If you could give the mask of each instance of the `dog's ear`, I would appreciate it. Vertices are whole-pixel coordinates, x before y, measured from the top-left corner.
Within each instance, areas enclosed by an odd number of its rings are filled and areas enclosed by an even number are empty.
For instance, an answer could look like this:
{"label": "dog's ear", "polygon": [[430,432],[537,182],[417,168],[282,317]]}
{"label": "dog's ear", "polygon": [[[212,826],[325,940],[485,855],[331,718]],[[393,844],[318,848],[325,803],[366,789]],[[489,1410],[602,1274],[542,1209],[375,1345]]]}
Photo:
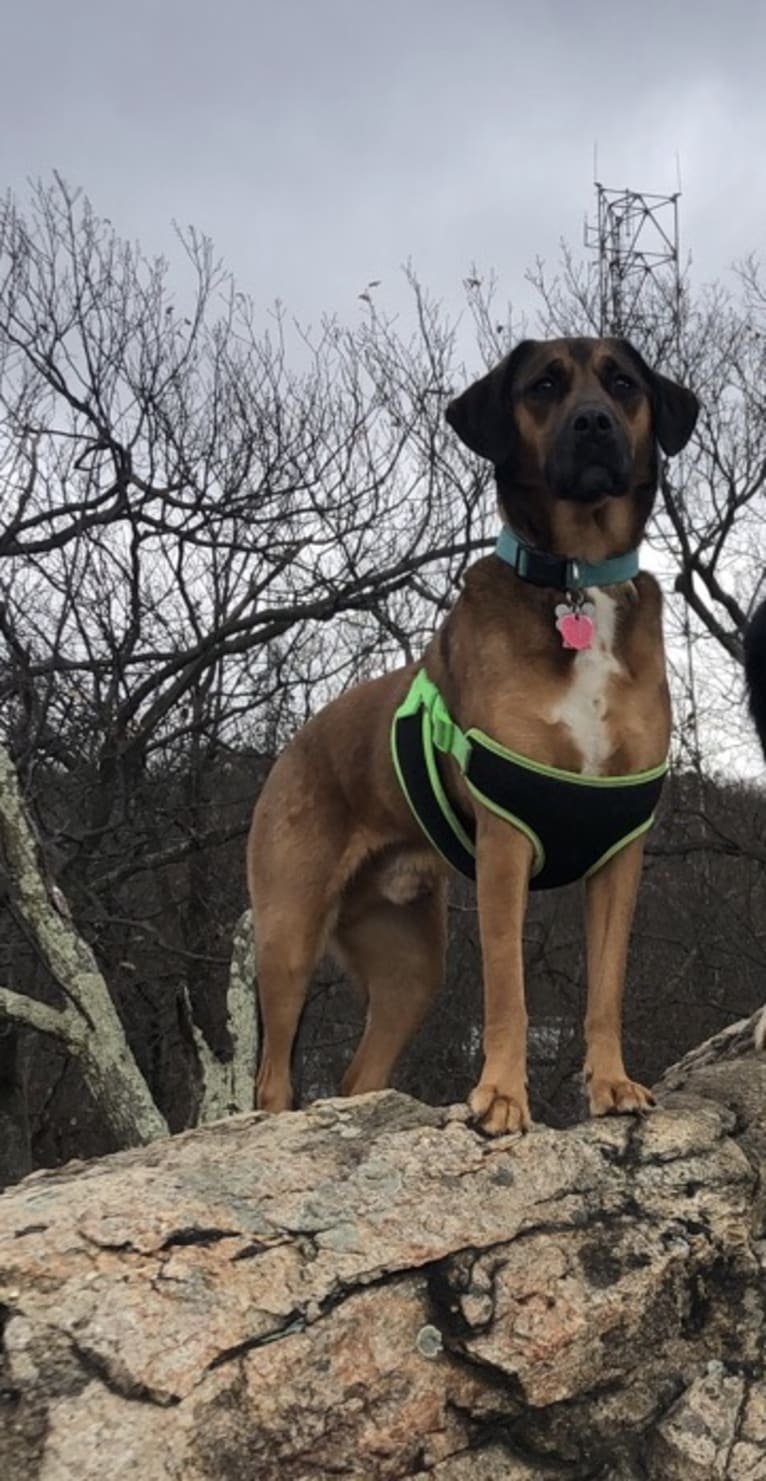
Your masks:
{"label": "dog's ear", "polygon": [[655,432],[661,448],[667,456],[673,456],[682,450],[692,435],[699,411],[699,401],[691,390],[673,381],[649,367],[640,353],[625,339],[620,344],[637,366],[648,387],[653,405]]}
{"label": "dog's ear", "polygon": [[516,428],[511,403],[511,387],[523,361],[535,343],[528,340],[520,343],[493,369],[447,405],[445,412],[446,420],[467,447],[496,466],[512,460],[516,442]]}

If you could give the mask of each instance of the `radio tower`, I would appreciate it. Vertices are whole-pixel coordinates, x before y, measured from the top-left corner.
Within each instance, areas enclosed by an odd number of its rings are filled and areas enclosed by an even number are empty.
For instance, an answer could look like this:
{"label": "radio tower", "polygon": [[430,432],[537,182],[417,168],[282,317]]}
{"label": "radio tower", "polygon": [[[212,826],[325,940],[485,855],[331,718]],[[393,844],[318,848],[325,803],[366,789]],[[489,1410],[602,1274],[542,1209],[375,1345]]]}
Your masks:
{"label": "radio tower", "polygon": [[597,253],[600,326],[600,334],[624,336],[653,344],[655,358],[664,358],[667,351],[678,348],[681,327],[683,291],[679,257],[678,212],[679,193],[661,195],[610,189],[595,181],[597,197],[597,222],[585,224],[585,244]]}
{"label": "radio tower", "polygon": [[[683,289],[679,253],[679,191],[670,196],[609,189],[596,181],[597,225],[585,224],[585,244],[597,253],[600,334],[627,337],[649,352],[655,365],[680,354],[683,316]],[[681,728],[682,762],[696,780],[696,800],[700,818],[703,812],[704,791],[695,652],[689,604],[682,602],[681,636],[685,652],[684,704],[685,722]],[[676,499],[680,501],[683,495],[678,489]]]}

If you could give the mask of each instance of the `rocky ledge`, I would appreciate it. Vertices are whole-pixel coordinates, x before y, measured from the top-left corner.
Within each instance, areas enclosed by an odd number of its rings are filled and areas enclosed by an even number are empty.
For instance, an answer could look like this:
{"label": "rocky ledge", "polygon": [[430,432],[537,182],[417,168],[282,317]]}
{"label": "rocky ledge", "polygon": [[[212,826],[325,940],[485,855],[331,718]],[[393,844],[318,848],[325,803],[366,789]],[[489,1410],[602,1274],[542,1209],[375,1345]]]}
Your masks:
{"label": "rocky ledge", "polygon": [[748,1025],[703,1047],[664,1077],[658,1110],[643,1120],[592,1120],[563,1133],[539,1127],[523,1138],[482,1139],[467,1126],[462,1108],[429,1108],[394,1092],[324,1103],[284,1117],[241,1116],[128,1153],[32,1176],[0,1199],[0,1298],[4,1339],[0,1376],[0,1473],[5,1481],[324,1481],[328,1478],[455,1481],[524,1481],[534,1477],[666,1481],[766,1478],[766,1382],[764,1378],[766,1065]]}

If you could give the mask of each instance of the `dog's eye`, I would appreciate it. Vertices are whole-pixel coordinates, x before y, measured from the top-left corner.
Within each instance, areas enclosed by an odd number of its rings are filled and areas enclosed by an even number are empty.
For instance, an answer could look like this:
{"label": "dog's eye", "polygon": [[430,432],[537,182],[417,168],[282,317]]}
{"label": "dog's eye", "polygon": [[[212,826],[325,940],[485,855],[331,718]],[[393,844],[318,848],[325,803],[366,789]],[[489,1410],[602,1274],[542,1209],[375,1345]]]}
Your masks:
{"label": "dog's eye", "polygon": [[619,373],[614,376],[612,383],[613,389],[619,393],[627,393],[635,389],[636,385],[635,381],[629,376],[623,373]]}
{"label": "dog's eye", "polygon": [[552,376],[545,376],[539,378],[531,385],[530,389],[533,393],[541,395],[548,395],[554,392],[556,388],[555,382]]}

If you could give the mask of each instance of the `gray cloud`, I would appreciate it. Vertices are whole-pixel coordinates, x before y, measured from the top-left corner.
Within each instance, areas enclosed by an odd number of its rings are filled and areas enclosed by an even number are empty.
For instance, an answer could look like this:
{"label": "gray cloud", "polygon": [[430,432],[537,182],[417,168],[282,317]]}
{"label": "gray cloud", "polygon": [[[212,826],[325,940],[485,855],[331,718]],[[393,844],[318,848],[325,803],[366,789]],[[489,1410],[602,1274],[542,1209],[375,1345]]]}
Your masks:
{"label": "gray cloud", "polygon": [[593,144],[597,140],[603,181],[656,192],[675,189],[677,151],[683,177],[682,228],[684,247],[693,249],[696,279],[721,274],[735,256],[761,247],[765,212],[761,180],[766,128],[762,59],[766,52],[766,10],[757,0],[683,7],[650,0],[639,7],[587,0],[538,0],[534,5],[505,0],[389,0],[382,6],[338,0],[282,0],[282,4],[234,0],[134,0],[130,7],[74,0],[66,6],[18,6],[4,19],[6,72],[0,92],[0,176],[23,193],[25,178],[59,169],[71,184],[80,184],[123,234],[139,237],[148,252],[172,251],[171,217],[209,232],[243,287],[265,306],[277,296],[304,319],[331,308],[348,317],[358,313],[357,293],[369,276],[383,278],[382,302],[400,304],[399,266],[410,256],[424,281],[454,309],[461,301],[460,281],[471,261],[498,269],[505,294],[521,306],[528,297],[522,274],[538,253],[554,262],[560,236],[579,243],[584,213],[592,207]]}

